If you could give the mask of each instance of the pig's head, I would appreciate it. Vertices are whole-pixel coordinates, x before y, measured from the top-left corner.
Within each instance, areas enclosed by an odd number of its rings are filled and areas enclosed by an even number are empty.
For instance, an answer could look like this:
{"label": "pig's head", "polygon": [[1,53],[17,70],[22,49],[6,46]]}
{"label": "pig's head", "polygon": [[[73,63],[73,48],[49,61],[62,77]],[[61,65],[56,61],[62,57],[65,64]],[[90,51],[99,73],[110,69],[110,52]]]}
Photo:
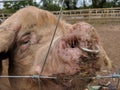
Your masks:
{"label": "pig's head", "polygon": [[[49,53],[43,71],[41,75],[46,76],[53,76],[58,78],[56,79],[40,79],[40,82],[42,90],[58,90],[71,89],[82,88],[81,90],[90,82],[90,79],[83,79],[84,77],[88,77],[95,76],[96,72],[100,70],[100,67],[103,62],[107,65],[110,65],[109,60],[105,52],[102,48],[100,44],[98,36],[95,31],[95,30],[92,26],[88,24],[83,22],[72,25],[66,23],[62,21],[60,21],[58,26],[57,31],[55,36]],[[55,27],[57,20],[55,16],[48,12],[43,10],[40,10],[34,7],[28,7],[18,11],[5,21],[0,27],[0,57],[1,61],[6,58],[9,58],[9,75],[15,76],[36,75],[40,75],[41,69],[49,46],[53,31]],[[10,81],[11,86],[16,90],[38,90],[38,80],[36,79],[28,78],[30,79],[22,78],[11,78]]]}
{"label": "pig's head", "polygon": [[1,20],[0,18],[0,25],[3,21],[2,18]]}

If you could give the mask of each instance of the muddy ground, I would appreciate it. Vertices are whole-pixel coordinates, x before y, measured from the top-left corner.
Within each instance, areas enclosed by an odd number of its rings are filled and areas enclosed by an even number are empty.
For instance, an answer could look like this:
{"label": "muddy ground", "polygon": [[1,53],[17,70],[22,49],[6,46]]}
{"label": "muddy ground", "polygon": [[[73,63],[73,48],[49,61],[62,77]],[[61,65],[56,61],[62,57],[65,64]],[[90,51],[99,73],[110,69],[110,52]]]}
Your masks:
{"label": "muddy ground", "polygon": [[[105,69],[107,68],[102,68],[102,72],[98,74],[103,75],[109,75],[115,73],[120,73],[120,22],[112,23],[114,22],[100,23],[95,22],[97,23],[92,23],[92,25],[96,28],[101,40],[103,46],[112,62],[112,69],[110,70]],[[104,85],[108,83],[108,82],[112,83],[110,84],[113,85],[113,86],[118,88],[117,84],[120,83],[118,81],[118,79],[99,79],[101,80],[96,80],[94,81],[98,83],[95,85],[100,84],[104,84]],[[120,90],[120,84],[119,85],[119,89],[117,90]]]}

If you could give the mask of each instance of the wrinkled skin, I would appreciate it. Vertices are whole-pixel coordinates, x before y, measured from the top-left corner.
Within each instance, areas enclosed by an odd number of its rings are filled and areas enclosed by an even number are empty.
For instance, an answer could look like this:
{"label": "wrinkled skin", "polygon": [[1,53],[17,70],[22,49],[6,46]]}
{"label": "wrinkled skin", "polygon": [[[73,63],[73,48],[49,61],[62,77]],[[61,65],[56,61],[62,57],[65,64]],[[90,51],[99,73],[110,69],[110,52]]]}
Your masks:
{"label": "wrinkled skin", "polygon": [[[107,66],[110,66],[110,61],[101,45],[97,34],[95,31],[94,27],[87,23],[83,22],[77,23],[72,25],[67,23],[63,21],[60,21],[50,50],[45,66],[41,75],[48,76],[54,76],[59,78],[57,80],[51,79],[41,79],[41,86],[42,90],[63,90],[67,89],[72,90],[83,90],[91,80],[87,79],[88,80],[79,80],[78,78],[90,76],[95,76],[96,72],[100,70],[101,64],[103,64]],[[57,18],[52,14],[48,12],[31,6],[32,7],[27,7],[18,11],[10,17],[0,25],[0,70],[2,73],[2,60],[8,58],[9,60],[9,64],[8,75],[16,76],[35,75],[39,75],[41,71],[43,62],[52,36],[53,31],[55,27],[57,20]],[[27,78],[10,78],[9,80],[12,88],[11,90],[38,90],[39,86],[38,85],[38,81],[37,79]],[[81,47],[93,49],[97,48],[95,47],[98,46],[99,48],[99,52],[95,53],[85,51]],[[68,80],[64,81],[65,78],[69,78]]]}

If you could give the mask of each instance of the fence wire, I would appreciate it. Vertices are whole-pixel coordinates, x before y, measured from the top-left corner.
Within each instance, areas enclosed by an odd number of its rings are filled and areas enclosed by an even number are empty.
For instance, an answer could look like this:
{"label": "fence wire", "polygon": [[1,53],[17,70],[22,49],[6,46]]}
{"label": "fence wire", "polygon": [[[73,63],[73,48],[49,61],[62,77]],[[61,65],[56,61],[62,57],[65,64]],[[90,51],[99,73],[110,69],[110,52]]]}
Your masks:
{"label": "fence wire", "polygon": [[[0,78],[30,78],[38,80],[38,84],[39,90],[42,90],[41,83],[40,85],[41,81],[40,79],[59,79],[56,77],[44,76],[34,75],[32,76],[0,76]],[[114,78],[118,79],[117,83],[115,87],[117,88],[113,89],[108,89],[111,90],[119,90],[120,78],[120,74],[115,73],[108,75],[104,76],[98,75],[99,76],[89,77],[82,77],[77,79],[96,79],[100,80],[98,79],[112,78],[113,79]],[[101,84],[101,86],[102,86],[102,85]]]}

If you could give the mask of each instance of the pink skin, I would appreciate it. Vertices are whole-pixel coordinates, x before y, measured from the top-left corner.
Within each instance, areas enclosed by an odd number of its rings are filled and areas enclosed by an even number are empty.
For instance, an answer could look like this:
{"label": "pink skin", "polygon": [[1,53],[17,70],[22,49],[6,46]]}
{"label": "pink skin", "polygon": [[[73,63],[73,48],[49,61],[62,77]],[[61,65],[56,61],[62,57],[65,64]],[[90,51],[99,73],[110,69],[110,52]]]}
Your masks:
{"label": "pink skin", "polygon": [[[87,47],[87,45],[86,38],[81,36],[83,35],[76,30],[74,30],[73,29],[72,34],[68,34],[70,33],[64,35],[63,37],[59,38],[58,39],[54,44],[54,47],[53,45],[49,55],[47,59],[47,67],[46,65],[42,74],[43,75],[53,75],[63,73],[66,75],[72,75],[78,72],[79,72],[80,69],[79,64],[79,59],[82,55],[83,56],[87,57],[87,53],[83,51],[78,47],[82,46]],[[42,52],[46,47],[44,45],[44,48],[40,48],[37,53],[36,58],[37,56],[37,64],[34,69],[35,73],[40,74],[42,65],[40,61],[39,63],[39,54],[40,56],[43,52],[41,54],[41,50]],[[74,47],[70,46],[73,44],[77,46]],[[91,38],[90,37],[86,35],[87,39]],[[79,43],[80,42],[82,43]]]}
{"label": "pink skin", "polygon": [[[51,35],[52,37],[52,30],[53,30],[56,23],[57,19],[55,16],[48,12],[43,10],[40,10],[34,7],[29,7],[24,9],[23,9],[14,14],[3,23],[0,28],[1,29],[0,36],[0,52],[7,52],[9,55],[6,57],[9,58],[9,62],[8,75],[18,76],[35,75],[40,75],[41,70],[44,59],[49,46]],[[100,66],[98,62],[101,59],[98,59],[97,55],[93,53],[88,52],[81,48],[82,47],[91,50],[95,49],[96,43],[99,47],[99,39],[92,26],[84,22],[77,23],[72,25],[60,20],[53,43],[46,61],[45,66],[41,75],[52,76],[60,77],[61,79],[58,78],[57,81],[56,81],[49,79],[41,79],[41,82],[42,90],[66,90],[66,87],[62,84],[67,83],[72,85],[69,85],[74,87],[72,88],[78,88],[75,86],[81,87],[84,82],[84,80],[79,80],[77,79],[76,83],[74,82],[77,77],[83,77],[79,74],[83,73],[87,73],[86,76],[92,75],[90,76],[92,76],[96,75],[96,71],[100,71]],[[11,90],[38,90],[38,83],[37,79],[29,78],[28,79],[24,78],[10,78],[9,80],[12,88],[15,88]],[[68,77],[70,78],[66,82],[62,81],[59,84],[59,80],[66,79],[63,77]],[[107,55],[103,53],[103,59],[105,59],[104,56]],[[85,81],[85,86],[89,83]],[[82,83],[80,82],[78,81],[82,81]],[[72,90],[74,89],[69,88]],[[80,89],[83,90],[85,89]]]}
{"label": "pink skin", "polygon": [[[81,46],[87,47],[88,45],[88,41],[90,41],[91,37],[91,35],[88,35],[89,33],[89,30],[84,30],[75,29],[77,30],[72,30],[69,32],[57,37],[57,35],[53,43],[45,65],[43,70],[42,74],[40,73],[42,68],[43,61],[46,54],[47,50],[49,46],[49,41],[46,40],[45,44],[38,41],[39,40],[37,36],[36,37],[36,33],[32,32],[30,32],[32,33],[27,35],[23,37],[22,37],[20,42],[25,42],[30,40],[31,42],[29,47],[29,44],[24,44],[21,46],[20,47],[23,53],[21,54],[23,54],[25,50],[29,50],[32,51],[33,55],[31,55],[31,52],[28,56],[27,54],[27,59],[24,58],[23,59],[21,63],[23,63],[20,65],[24,65],[22,67],[29,69],[27,70],[28,71],[26,75],[40,75],[40,74],[44,76],[52,76],[59,77],[59,75],[62,75],[66,77],[72,76],[76,76],[76,74],[81,74],[81,69],[82,71],[84,66],[80,66],[80,57],[85,56],[83,57],[88,57],[88,53],[80,49],[80,45]],[[14,85],[15,80],[16,80],[17,83],[22,85],[25,84],[29,85],[29,87],[34,87],[34,84],[37,89],[38,85],[38,81],[36,79],[35,84],[33,80],[34,79],[28,80],[22,80],[18,82],[17,81],[16,79],[13,81],[11,80],[14,87],[17,84],[15,83]],[[48,90],[49,86],[51,88],[50,82],[54,87],[58,87],[59,86],[59,89],[57,89],[55,90],[63,90],[65,89],[60,89],[64,87],[58,84],[60,83],[58,83],[56,84],[55,82],[49,79],[48,78],[46,82],[46,80],[42,79],[44,83],[45,82],[47,83],[42,85],[48,89],[42,89],[44,90]],[[71,80],[71,79],[66,82],[67,85],[73,86],[72,84],[74,80]],[[28,68],[27,65],[24,64],[28,61],[29,63],[31,58],[31,66],[29,67]],[[19,63],[20,60],[16,60],[19,64],[15,64],[17,65],[21,64]],[[23,89],[21,85],[21,87],[17,86],[16,88],[22,88],[21,90]],[[18,70],[23,73],[23,71],[22,69]],[[32,84],[30,85],[29,83],[31,80]],[[83,36],[85,35],[82,34],[87,34],[87,35]],[[36,89],[31,89],[34,90],[38,90]],[[25,69],[24,74],[26,71],[26,70]],[[30,89],[26,89],[24,90],[28,90]],[[38,45],[33,45],[36,44]],[[18,55],[19,57],[19,52]],[[76,82],[75,84],[77,85]],[[15,71],[14,69],[13,71]],[[25,88],[27,88],[26,86]],[[54,90],[54,88],[52,89]],[[16,70],[17,72],[17,69]],[[14,76],[14,73],[13,74]],[[19,73],[18,74],[19,76]]]}

